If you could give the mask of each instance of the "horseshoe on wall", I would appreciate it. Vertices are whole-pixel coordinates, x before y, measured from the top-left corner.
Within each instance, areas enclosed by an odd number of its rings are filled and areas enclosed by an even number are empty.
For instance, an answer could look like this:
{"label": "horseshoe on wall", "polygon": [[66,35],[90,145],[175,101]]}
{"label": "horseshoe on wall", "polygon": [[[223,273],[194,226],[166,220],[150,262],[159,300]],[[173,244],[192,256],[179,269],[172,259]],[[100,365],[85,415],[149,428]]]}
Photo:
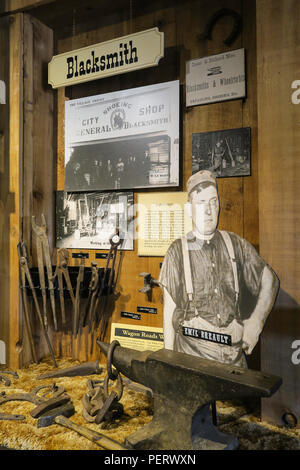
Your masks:
{"label": "horseshoe on wall", "polygon": [[207,39],[212,40],[212,32],[215,25],[222,17],[226,16],[230,16],[233,18],[234,22],[233,28],[231,32],[227,38],[223,41],[228,47],[232,44],[241,32],[242,28],[242,18],[240,14],[235,11],[231,9],[223,8],[214,13],[208,22],[203,33],[199,35],[199,39],[203,40]]}

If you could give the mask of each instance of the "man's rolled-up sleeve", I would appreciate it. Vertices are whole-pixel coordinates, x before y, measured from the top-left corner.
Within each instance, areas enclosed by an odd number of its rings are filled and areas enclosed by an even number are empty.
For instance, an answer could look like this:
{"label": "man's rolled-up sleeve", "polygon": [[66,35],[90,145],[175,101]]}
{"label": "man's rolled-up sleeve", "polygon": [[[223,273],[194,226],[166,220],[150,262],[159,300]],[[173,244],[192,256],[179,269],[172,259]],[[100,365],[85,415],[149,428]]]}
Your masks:
{"label": "man's rolled-up sleeve", "polygon": [[174,302],[177,306],[181,306],[183,295],[183,286],[184,278],[183,280],[182,262],[178,248],[178,244],[175,241],[169,248],[164,258],[159,277],[158,281],[161,287],[166,289]]}

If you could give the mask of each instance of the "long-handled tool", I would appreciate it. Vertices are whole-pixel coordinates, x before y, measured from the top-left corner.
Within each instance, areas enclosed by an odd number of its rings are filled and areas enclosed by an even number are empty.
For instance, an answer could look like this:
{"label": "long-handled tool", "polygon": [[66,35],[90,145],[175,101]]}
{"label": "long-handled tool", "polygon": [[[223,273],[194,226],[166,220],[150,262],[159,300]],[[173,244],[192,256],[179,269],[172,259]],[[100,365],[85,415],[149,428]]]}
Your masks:
{"label": "long-handled tool", "polygon": [[79,326],[80,304],[80,288],[84,279],[84,274],[85,262],[84,258],[81,258],[81,259],[78,276],[77,278],[76,293],[74,310],[73,323],[73,334],[75,338],[78,334]]}
{"label": "long-handled tool", "polygon": [[[98,307],[100,299],[102,296],[104,289],[110,262],[112,260],[112,265],[110,269],[109,281],[108,282],[107,296],[112,295],[112,291],[114,275],[115,264],[117,253],[118,247],[121,245],[122,241],[119,236],[118,228],[115,233],[110,239],[110,249],[107,258],[106,264],[103,275],[101,283],[97,297],[94,310],[94,318],[92,335],[91,344],[91,354],[92,354],[94,339],[94,333],[97,329],[100,321],[100,315],[98,311]],[[100,337],[102,338],[104,333],[103,328]]]}
{"label": "long-handled tool", "polygon": [[24,287],[22,290],[26,306],[26,316],[28,313],[28,301],[26,291],[26,286],[25,282],[27,277],[28,284],[31,290],[36,310],[41,327],[43,333],[48,346],[49,351],[53,361],[54,366],[57,367],[57,365],[51,343],[43,321],[37,297],[31,276],[28,264],[27,251],[26,246],[24,242],[20,242],[18,245],[18,250],[20,263],[22,283]]}
{"label": "long-handled tool", "polygon": [[81,317],[80,322],[80,327],[85,327],[88,323],[89,327],[89,331],[90,333],[91,325],[91,312],[92,312],[96,294],[97,294],[99,276],[97,263],[93,262],[91,264],[91,277],[89,287],[89,293],[86,305],[85,314]]}
{"label": "long-handled tool", "polygon": [[21,261],[22,256],[28,259],[26,247],[25,243],[20,242],[17,247],[20,265],[21,270],[20,283],[21,290],[22,294],[23,308],[25,325],[30,346],[30,349],[33,361],[38,364],[37,356],[36,354],[33,337],[30,320],[29,313],[28,305],[28,301],[26,293],[26,270],[22,264]]}
{"label": "long-handled tool", "polygon": [[75,299],[72,286],[68,269],[68,261],[69,255],[68,250],[63,248],[58,250],[58,264],[56,268],[55,272],[52,278],[52,283],[57,276],[58,282],[60,301],[60,305],[63,325],[66,323],[65,308],[64,299],[63,276],[66,282],[67,288],[73,304],[73,308],[75,308]]}
{"label": "long-handled tool", "polygon": [[[57,331],[57,323],[55,307],[54,289],[53,280],[52,265],[51,261],[49,244],[46,232],[46,221],[43,213],[41,217],[42,221],[40,226],[37,225],[35,221],[35,216],[32,216],[32,228],[36,236],[37,257],[39,273],[43,299],[46,299],[46,293],[44,273],[44,261],[46,266],[48,281],[48,287],[50,294],[50,299],[55,331]],[[47,328],[47,319],[46,310],[44,310],[44,318],[45,328]]]}
{"label": "long-handled tool", "polygon": [[44,416],[42,421],[38,422],[38,427],[47,427],[53,424],[58,424],[63,426],[74,431],[90,440],[100,447],[104,449],[111,450],[128,450],[128,447],[126,447],[120,443],[98,432],[92,430],[84,426],[78,424],[65,417],[63,414],[57,416],[54,409],[51,414],[49,411],[48,417]]}

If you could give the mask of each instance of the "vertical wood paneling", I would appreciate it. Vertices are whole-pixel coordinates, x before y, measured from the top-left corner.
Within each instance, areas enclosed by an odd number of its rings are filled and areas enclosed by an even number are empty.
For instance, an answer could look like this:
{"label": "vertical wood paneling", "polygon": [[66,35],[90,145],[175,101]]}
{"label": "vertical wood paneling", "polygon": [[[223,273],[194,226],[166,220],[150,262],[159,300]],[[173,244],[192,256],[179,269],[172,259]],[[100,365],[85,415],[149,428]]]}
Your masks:
{"label": "vertical wood paneling", "polygon": [[16,346],[20,338],[20,329],[19,316],[20,306],[19,283],[19,262],[17,254],[17,245],[19,241],[20,231],[20,202],[22,195],[20,188],[20,176],[22,172],[21,164],[22,160],[23,142],[23,111],[22,107],[23,97],[23,32],[23,14],[18,14],[13,17],[10,25],[10,88],[10,119],[9,123],[10,129],[9,140],[10,144],[9,157],[9,192],[14,195],[14,209],[10,215],[10,247],[9,251],[10,255],[9,264],[10,268],[9,277],[10,284],[9,289],[10,294],[9,311],[9,326],[10,330],[9,349],[10,366],[17,368],[19,365],[19,355]]}
{"label": "vertical wood paneling", "polygon": [[9,238],[10,240],[10,227],[9,223],[11,204],[14,200],[9,195],[9,101],[9,50],[7,46],[9,43],[9,22],[8,18],[0,18],[0,80],[4,81],[6,86],[6,104],[0,104],[0,117],[1,147],[0,152],[1,156],[0,179],[0,293],[2,306],[0,316],[0,340],[4,342],[6,347],[6,361],[9,357],[9,338],[10,334],[9,313],[10,298],[9,279],[10,257]]}
{"label": "vertical wood paneling", "polygon": [[[24,100],[22,104],[24,108],[24,127],[23,170],[20,174],[20,187],[22,187],[23,195],[22,201],[23,205],[22,216],[23,225],[22,230],[22,239],[26,242],[30,257],[30,266],[37,266],[36,251],[36,238],[31,229],[31,217],[35,214],[37,223],[41,223],[41,214],[45,215],[51,254],[53,250],[54,226],[54,170],[55,166],[53,157],[54,147],[53,129],[54,121],[53,117],[54,93],[47,84],[47,65],[53,55],[53,31],[34,18],[24,14],[23,20],[24,42],[24,62],[23,66],[24,86]],[[35,321],[35,337],[38,357],[43,357],[49,352],[42,335],[36,313],[32,313],[32,317]],[[21,359],[25,365],[30,358],[29,353],[25,348]],[[48,319],[51,325],[50,307]]]}
{"label": "vertical wood paneling", "polygon": [[294,413],[298,419],[298,427],[300,422],[300,367],[292,362],[292,342],[300,339],[300,293],[299,289],[300,275],[300,188],[299,184],[300,174],[300,161],[299,157],[300,139],[299,128],[300,106],[292,103],[291,98],[292,92],[291,83],[300,78],[300,35],[299,22],[300,18],[299,3],[295,0],[264,0],[257,2],[257,36],[258,110],[259,195],[259,236],[261,253],[278,274],[281,284],[281,290],[274,310],[268,321],[262,337],[262,368],[283,377],[283,385],[273,398],[263,401],[263,418],[282,424],[281,418],[283,413],[288,410]]}

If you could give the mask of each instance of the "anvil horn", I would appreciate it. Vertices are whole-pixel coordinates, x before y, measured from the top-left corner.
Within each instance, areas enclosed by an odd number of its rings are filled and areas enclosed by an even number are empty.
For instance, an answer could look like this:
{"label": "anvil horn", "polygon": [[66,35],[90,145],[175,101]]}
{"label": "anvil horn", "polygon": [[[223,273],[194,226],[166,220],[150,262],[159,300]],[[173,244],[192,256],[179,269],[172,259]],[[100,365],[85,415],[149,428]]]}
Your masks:
{"label": "anvil horn", "polygon": [[[147,357],[153,352],[150,351],[141,352],[133,349],[117,346],[114,350],[112,358],[112,363],[117,369],[120,372],[130,379],[143,385],[147,386],[148,383],[145,372],[145,365]],[[103,354],[107,357],[110,346],[110,344],[97,340],[97,343],[101,350]],[[135,368],[133,365],[134,362]]]}

